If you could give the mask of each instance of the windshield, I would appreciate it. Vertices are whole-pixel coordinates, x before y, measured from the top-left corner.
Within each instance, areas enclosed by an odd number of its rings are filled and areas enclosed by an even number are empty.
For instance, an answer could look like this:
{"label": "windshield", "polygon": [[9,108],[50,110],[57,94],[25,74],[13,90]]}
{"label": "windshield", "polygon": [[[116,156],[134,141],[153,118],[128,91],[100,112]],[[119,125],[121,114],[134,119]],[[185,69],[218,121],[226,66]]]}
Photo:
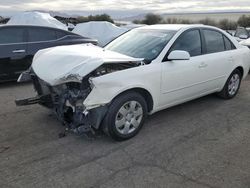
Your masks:
{"label": "windshield", "polygon": [[140,29],[136,29],[130,31],[119,37],[110,43],[105,47],[105,49],[110,50],[126,55],[137,58],[144,58],[146,62],[150,62],[158,56],[167,44],[177,31],[169,30],[150,30]]}

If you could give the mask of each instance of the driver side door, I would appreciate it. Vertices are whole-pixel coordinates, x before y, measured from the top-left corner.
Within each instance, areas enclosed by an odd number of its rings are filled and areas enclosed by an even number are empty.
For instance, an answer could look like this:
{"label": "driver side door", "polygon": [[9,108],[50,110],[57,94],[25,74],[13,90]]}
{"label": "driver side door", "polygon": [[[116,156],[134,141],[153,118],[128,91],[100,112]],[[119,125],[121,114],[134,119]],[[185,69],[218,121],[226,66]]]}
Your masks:
{"label": "driver side door", "polygon": [[188,30],[181,34],[179,38],[175,42],[167,54],[166,57],[168,56],[170,52],[177,50],[187,51],[191,56],[189,60],[169,60],[165,57],[162,63],[161,92],[161,100],[162,108],[164,108],[178,104],[183,102],[188,101],[208,92],[209,88],[206,87],[204,74],[206,73],[207,66],[206,61],[203,56],[203,52],[201,35],[201,31],[198,29],[191,29],[193,30]]}
{"label": "driver side door", "polygon": [[3,26],[0,30],[0,81],[12,80],[18,78],[19,74],[24,70],[23,68],[25,65],[27,61],[26,56],[27,45],[25,39],[25,30],[23,27],[13,26],[9,27],[5,27]]}

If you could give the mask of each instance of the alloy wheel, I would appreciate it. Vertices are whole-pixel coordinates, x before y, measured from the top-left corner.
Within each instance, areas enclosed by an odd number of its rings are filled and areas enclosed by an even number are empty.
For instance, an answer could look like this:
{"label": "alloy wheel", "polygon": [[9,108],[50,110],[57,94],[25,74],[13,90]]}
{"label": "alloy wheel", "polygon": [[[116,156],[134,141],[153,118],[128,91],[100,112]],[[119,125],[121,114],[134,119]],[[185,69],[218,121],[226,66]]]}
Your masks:
{"label": "alloy wheel", "polygon": [[117,113],[116,117],[115,122],[116,129],[120,134],[125,135],[133,133],[139,126],[142,120],[143,116],[143,111],[142,107],[140,103],[136,101],[131,101],[127,102],[123,105],[122,106]]}

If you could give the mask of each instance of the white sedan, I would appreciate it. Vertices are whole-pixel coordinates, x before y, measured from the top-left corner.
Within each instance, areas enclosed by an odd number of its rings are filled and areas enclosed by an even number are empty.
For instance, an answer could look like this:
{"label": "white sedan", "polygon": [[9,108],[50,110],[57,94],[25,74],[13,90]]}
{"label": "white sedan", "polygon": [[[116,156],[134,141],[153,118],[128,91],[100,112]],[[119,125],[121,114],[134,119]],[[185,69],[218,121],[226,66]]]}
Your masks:
{"label": "white sedan", "polygon": [[232,36],[217,28],[201,25],[152,25],[138,28],[130,31],[119,37],[103,48],[89,44],[85,45],[64,46],[41,50],[35,56],[30,70],[22,74],[19,78],[19,82],[32,79],[39,96],[22,100],[16,100],[16,105],[26,105],[38,103],[54,110],[61,121],[69,126],[70,130],[79,133],[96,130],[100,128],[114,139],[119,140],[129,139],[137,134],[141,128],[147,116],[156,112],[215,92],[224,99],[232,99],[238,92],[242,80],[247,76],[250,66],[250,49],[239,44]]}

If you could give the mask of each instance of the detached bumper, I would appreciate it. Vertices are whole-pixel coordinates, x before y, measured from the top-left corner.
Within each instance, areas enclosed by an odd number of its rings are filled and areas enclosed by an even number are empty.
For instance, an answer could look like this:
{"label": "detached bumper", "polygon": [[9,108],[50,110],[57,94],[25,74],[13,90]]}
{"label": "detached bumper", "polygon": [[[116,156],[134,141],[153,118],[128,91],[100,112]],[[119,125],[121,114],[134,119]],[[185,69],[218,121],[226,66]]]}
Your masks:
{"label": "detached bumper", "polygon": [[16,106],[25,106],[30,105],[39,104],[43,106],[48,108],[52,108],[54,107],[54,103],[53,98],[54,99],[52,94],[51,87],[46,83],[38,78],[31,68],[26,71],[22,73],[19,77],[17,82],[32,82],[35,90],[36,91],[38,95],[36,97],[32,97],[25,99],[19,99],[15,100]]}

